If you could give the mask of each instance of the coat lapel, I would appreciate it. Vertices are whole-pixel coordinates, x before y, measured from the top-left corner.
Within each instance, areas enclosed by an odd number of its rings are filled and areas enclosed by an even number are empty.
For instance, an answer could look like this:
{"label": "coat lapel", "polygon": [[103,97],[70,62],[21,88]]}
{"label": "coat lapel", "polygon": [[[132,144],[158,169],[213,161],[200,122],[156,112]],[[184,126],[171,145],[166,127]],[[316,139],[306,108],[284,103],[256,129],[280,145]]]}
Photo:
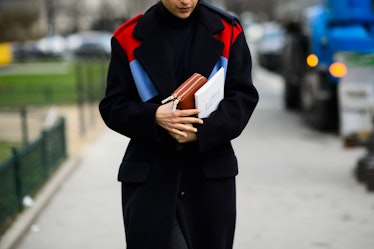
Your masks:
{"label": "coat lapel", "polygon": [[222,53],[224,45],[221,41],[214,37],[214,33],[215,34],[223,30],[224,26],[219,16],[211,12],[206,10],[206,8],[200,5],[196,10],[196,18],[198,19],[198,23],[195,32],[195,36],[192,47],[192,55],[191,59],[193,72],[198,72],[208,78],[214,67]]}
{"label": "coat lapel", "polygon": [[192,73],[197,72],[207,77],[209,76],[218,60],[222,52],[224,45],[222,42],[215,38],[212,34],[208,33],[203,25],[199,24],[196,29],[193,42],[191,52],[192,50],[191,61],[191,67]]}
{"label": "coat lapel", "polygon": [[176,85],[172,68],[172,60],[171,51],[165,45],[166,43],[160,34],[156,29],[148,39],[144,40],[144,42],[133,52],[145,70],[148,74],[161,96],[159,97],[163,98],[167,97],[176,87]]}
{"label": "coat lapel", "polygon": [[[147,12],[134,30],[134,36],[143,41],[141,45],[134,51],[135,56],[141,64],[151,79],[160,94],[161,99],[165,98],[172,93],[180,82],[176,82],[174,77],[172,55],[166,41],[158,27],[158,22],[156,17],[155,8]],[[217,15],[213,15],[209,12],[199,6],[196,13],[198,20],[192,43],[191,56],[191,74],[197,72],[207,77],[209,76],[220,56],[224,46],[222,42],[214,37],[214,34],[222,30],[224,27]]]}

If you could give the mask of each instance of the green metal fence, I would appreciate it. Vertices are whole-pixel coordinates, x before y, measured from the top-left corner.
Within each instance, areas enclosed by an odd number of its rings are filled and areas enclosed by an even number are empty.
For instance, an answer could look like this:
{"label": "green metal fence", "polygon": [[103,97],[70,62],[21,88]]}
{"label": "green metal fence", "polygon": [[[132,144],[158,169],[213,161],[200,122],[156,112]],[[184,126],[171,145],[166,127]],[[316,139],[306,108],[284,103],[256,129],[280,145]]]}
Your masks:
{"label": "green metal fence", "polygon": [[28,144],[21,148],[13,150],[13,155],[5,161],[0,163],[0,235],[4,231],[11,221],[13,216],[19,212],[22,208],[22,201],[25,196],[34,196],[37,191],[45,182],[51,174],[67,156],[65,126],[65,119],[61,118],[56,125],[43,131],[40,137],[33,142]]}

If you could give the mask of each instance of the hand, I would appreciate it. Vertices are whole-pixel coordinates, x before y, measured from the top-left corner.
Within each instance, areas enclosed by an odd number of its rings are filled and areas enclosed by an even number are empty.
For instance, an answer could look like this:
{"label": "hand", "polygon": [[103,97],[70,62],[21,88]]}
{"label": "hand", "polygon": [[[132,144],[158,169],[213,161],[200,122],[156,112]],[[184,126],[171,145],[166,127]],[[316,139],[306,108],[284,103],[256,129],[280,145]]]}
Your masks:
{"label": "hand", "polygon": [[[185,136],[177,135],[177,134],[169,132],[169,133],[177,142],[182,143],[186,143],[194,141],[198,140],[197,139],[197,137],[196,132],[193,132],[185,131],[183,132],[187,135]],[[192,127],[193,127],[192,124],[185,124]]]}
{"label": "hand", "polygon": [[199,110],[197,109],[180,110],[172,111],[173,102],[169,102],[169,103],[162,105],[157,109],[156,114],[156,123],[162,127],[169,132],[169,134],[179,142],[182,143],[190,142],[196,140],[197,138],[196,134],[197,130],[192,124],[203,124],[203,120],[193,116],[199,113]]}

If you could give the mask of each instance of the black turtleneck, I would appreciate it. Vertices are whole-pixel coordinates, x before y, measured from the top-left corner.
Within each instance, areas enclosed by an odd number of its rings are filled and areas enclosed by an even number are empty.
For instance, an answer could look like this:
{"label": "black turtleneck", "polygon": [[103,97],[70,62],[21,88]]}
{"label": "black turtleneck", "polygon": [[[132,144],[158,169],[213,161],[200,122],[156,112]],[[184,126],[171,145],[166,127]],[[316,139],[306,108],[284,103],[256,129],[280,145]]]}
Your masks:
{"label": "black turtleneck", "polygon": [[165,34],[166,40],[169,45],[173,55],[173,62],[176,82],[178,86],[191,75],[188,75],[190,63],[190,50],[193,38],[194,22],[194,12],[188,18],[184,19],[179,18],[170,13],[162,4],[160,4],[158,13],[159,13],[163,24],[162,29]]}

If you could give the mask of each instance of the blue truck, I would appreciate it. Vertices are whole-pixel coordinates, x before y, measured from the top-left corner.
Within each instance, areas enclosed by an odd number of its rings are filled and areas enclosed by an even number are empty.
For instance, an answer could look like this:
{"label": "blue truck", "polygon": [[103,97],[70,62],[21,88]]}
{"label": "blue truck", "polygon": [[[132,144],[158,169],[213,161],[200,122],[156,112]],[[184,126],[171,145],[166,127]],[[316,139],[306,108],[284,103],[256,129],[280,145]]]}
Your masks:
{"label": "blue truck", "polygon": [[[374,60],[374,0],[277,0],[274,12],[275,20],[279,22],[285,30],[286,36],[282,55],[281,72],[285,83],[284,100],[287,109],[299,109],[309,124],[320,130],[333,129],[338,130],[345,123],[356,123],[345,117],[348,111],[357,108],[356,103],[362,103],[362,97],[366,101],[373,96]],[[346,101],[347,96],[352,98],[348,100],[350,106],[342,110],[342,99]],[[349,87],[344,88],[343,93],[339,88],[341,83],[348,80]],[[366,80],[366,86],[355,88],[355,84]],[[362,77],[362,74],[367,74],[371,77]],[[353,110],[357,113],[363,110]],[[355,126],[352,130],[361,128]],[[344,132],[349,133],[349,128]]]}

